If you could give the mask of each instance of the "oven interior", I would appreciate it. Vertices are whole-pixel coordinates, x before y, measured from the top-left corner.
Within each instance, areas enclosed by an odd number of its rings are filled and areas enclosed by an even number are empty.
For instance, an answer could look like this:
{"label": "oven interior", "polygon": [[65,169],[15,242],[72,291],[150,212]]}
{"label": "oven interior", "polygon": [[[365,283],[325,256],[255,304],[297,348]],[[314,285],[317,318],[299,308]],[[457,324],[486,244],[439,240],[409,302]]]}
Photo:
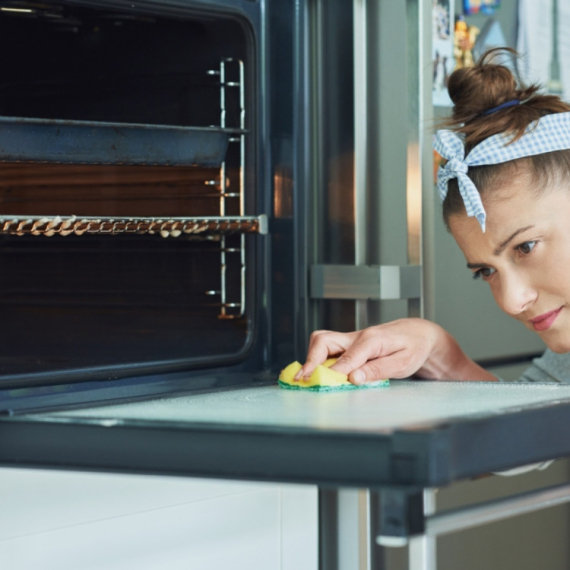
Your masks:
{"label": "oven interior", "polygon": [[256,235],[264,232],[264,218],[246,215],[256,209],[252,122],[254,51],[250,29],[240,19],[227,14],[207,14],[177,10],[136,11],[79,4],[15,2],[0,1],[0,46],[4,55],[0,79],[0,267],[0,386],[36,382],[120,377],[134,374],[212,366],[243,360],[253,337],[255,285],[250,268],[255,259]]}

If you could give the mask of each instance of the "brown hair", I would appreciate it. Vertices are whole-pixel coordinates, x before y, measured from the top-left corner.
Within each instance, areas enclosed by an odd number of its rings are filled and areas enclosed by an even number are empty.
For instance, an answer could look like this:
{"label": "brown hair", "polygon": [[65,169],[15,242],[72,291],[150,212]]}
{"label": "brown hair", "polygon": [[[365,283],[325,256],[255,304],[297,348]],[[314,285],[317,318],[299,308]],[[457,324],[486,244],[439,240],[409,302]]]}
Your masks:
{"label": "brown hair", "polygon": [[[529,124],[546,115],[570,111],[570,106],[557,96],[541,94],[539,85],[524,86],[519,83],[509,68],[495,60],[502,54],[518,55],[511,48],[496,48],[486,52],[474,66],[455,70],[449,78],[448,91],[454,105],[452,116],[441,125],[465,136],[465,153],[488,137],[501,133],[511,135],[514,141],[522,136]],[[563,150],[529,157],[495,165],[471,167],[467,173],[481,194],[495,188],[499,188],[519,170],[529,174],[532,186],[536,187],[550,181],[553,177],[570,176],[570,150]],[[443,219],[449,230],[449,216],[466,211],[459,193],[457,179],[451,179],[449,183],[447,196],[443,203]],[[489,114],[484,113],[502,104],[517,99],[520,104],[503,108]]]}

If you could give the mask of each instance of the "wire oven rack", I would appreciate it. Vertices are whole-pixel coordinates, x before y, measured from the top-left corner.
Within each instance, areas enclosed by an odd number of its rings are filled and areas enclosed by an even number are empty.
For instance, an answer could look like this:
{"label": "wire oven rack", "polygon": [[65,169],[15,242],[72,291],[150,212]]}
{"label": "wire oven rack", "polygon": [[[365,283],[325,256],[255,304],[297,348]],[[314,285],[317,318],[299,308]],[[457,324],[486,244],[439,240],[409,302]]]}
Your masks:
{"label": "wire oven rack", "polygon": [[267,219],[265,215],[254,217],[241,216],[227,217],[198,217],[188,218],[182,217],[160,218],[83,217],[37,216],[10,217],[0,215],[0,233],[21,236],[25,235],[64,236],[72,234],[78,235],[89,234],[159,234],[163,237],[177,237],[184,234],[199,234],[204,232],[224,234],[233,233],[252,233],[267,234]]}
{"label": "wire oven rack", "polygon": [[[245,120],[244,65],[242,61],[234,58],[222,58],[218,69],[210,70],[206,74],[219,79],[220,125],[208,127],[186,127],[11,117],[0,117],[0,162],[34,162],[38,163],[188,166],[220,167],[219,181],[206,181],[206,185],[215,186],[219,189],[219,217],[167,217],[53,216],[0,214],[0,234],[38,236],[100,234],[156,234],[166,237],[218,234],[220,243],[220,290],[209,290],[206,294],[220,297],[220,318],[235,319],[244,315],[246,306],[246,251],[245,234],[267,234],[267,220],[265,215],[245,216]],[[227,175],[226,158],[229,144],[239,144],[239,174],[238,191],[229,193],[225,191]],[[229,291],[226,273],[228,268],[227,255],[239,255],[240,288],[239,298]],[[226,99],[230,90],[237,90],[239,105],[237,125],[228,128]],[[229,217],[226,213],[229,199],[239,201],[239,215]],[[226,234],[239,233],[239,247],[227,247]],[[235,80],[229,80],[229,67]]]}

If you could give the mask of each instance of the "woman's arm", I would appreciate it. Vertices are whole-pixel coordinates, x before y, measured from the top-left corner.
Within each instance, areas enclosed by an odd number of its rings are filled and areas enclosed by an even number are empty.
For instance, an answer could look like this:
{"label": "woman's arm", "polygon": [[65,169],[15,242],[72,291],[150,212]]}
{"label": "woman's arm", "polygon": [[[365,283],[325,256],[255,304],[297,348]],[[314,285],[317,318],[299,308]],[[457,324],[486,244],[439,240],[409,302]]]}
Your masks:
{"label": "woman's arm", "polygon": [[388,323],[349,333],[341,333],[330,331],[315,331],[311,336],[307,358],[296,379],[310,376],[317,365],[322,363],[329,357],[338,356],[338,360],[331,368],[348,375],[350,381],[355,384],[361,384],[385,378],[403,378],[413,376],[426,379],[437,379],[497,381],[496,377],[483,369],[465,355],[456,340],[439,325],[423,319],[402,319]]}

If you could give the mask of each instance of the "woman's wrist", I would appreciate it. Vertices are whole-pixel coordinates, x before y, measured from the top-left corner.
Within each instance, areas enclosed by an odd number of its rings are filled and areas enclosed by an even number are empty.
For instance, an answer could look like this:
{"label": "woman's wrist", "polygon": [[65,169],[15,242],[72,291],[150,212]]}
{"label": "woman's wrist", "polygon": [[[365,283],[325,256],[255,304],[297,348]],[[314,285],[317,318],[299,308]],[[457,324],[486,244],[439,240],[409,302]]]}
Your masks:
{"label": "woman's wrist", "polygon": [[431,323],[430,339],[432,343],[432,349],[426,361],[417,374],[420,377],[430,379],[466,380],[477,381],[498,381],[496,377],[478,365],[465,354],[458,343],[445,329],[434,323]]}

